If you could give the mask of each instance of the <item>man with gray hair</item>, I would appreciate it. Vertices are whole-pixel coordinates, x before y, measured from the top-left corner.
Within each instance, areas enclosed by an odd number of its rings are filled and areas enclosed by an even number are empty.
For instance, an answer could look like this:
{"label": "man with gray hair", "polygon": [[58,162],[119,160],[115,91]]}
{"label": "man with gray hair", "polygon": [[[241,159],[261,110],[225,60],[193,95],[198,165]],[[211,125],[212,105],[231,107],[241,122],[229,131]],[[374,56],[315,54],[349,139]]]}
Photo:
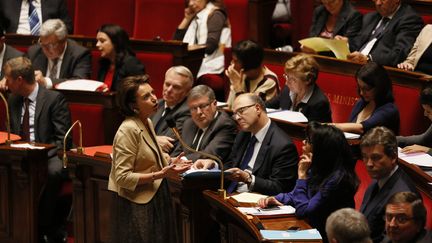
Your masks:
{"label": "man with gray hair", "polygon": [[367,220],[364,215],[357,211],[351,208],[343,208],[334,212],[327,218],[326,223],[326,232],[328,239],[330,243],[372,243],[370,236],[370,231]]}
{"label": "man with gray hair", "polygon": [[29,48],[27,54],[32,62],[35,69],[36,80],[40,84],[48,88],[52,88],[57,84],[68,79],[86,79],[90,78],[91,72],[91,56],[90,51],[72,40],[67,38],[67,29],[64,23],[59,19],[51,19],[44,22],[41,27],[39,42]]}
{"label": "man with gray hair", "polygon": [[[198,85],[191,90],[187,99],[187,104],[191,113],[191,118],[189,118],[184,122],[181,136],[185,143],[194,149],[215,155],[223,161],[225,161],[230,153],[236,135],[237,127],[233,119],[223,111],[218,111],[217,104],[214,91],[209,87],[205,85]],[[201,158],[207,158],[185,149],[178,145],[171,156],[177,156],[182,152],[184,152],[187,159],[194,161]]]}
{"label": "man with gray hair", "polygon": [[166,71],[163,87],[163,99],[160,99],[158,103],[158,111],[151,117],[157,137],[157,141],[165,153],[171,153],[175,147],[177,143],[174,133],[168,126],[166,119],[169,115],[175,122],[176,126],[180,133],[182,132],[183,123],[190,115],[189,107],[187,105],[186,99],[193,85],[194,80],[191,72],[186,66],[173,66]]}

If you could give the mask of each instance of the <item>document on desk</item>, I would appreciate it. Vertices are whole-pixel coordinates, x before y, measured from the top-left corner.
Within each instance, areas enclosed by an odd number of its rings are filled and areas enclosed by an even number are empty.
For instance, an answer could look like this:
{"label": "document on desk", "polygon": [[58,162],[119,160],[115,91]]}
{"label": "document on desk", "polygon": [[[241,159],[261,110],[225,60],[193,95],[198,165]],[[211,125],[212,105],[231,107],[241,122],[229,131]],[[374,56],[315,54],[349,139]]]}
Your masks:
{"label": "document on desk", "polygon": [[401,148],[398,148],[398,157],[403,160],[409,163],[414,164],[420,167],[423,167],[432,168],[432,156],[426,153],[420,153],[422,152],[417,153],[413,153],[407,154],[401,152]]}
{"label": "document on desk", "polygon": [[294,241],[299,240],[321,240],[322,238],[318,230],[316,229],[309,229],[305,230],[260,230],[260,232],[264,239],[269,240],[290,240]]}
{"label": "document on desk", "polygon": [[268,117],[275,119],[282,120],[282,121],[295,122],[305,123],[309,121],[308,120],[304,115],[303,113],[294,111],[286,110],[281,110],[279,111],[275,111],[268,113]]}
{"label": "document on desk", "polygon": [[19,148],[34,149],[42,149],[46,148],[42,146],[37,146],[27,143],[19,143],[17,144],[11,144],[11,147],[15,148]]}
{"label": "document on desk", "polygon": [[299,43],[318,52],[328,51],[332,51],[338,60],[339,59],[346,60],[347,56],[350,52],[348,47],[348,43],[345,40],[328,39],[320,37],[310,37],[312,38],[308,38],[300,40]]}
{"label": "document on desk", "polygon": [[265,198],[269,196],[255,193],[244,192],[230,197],[234,199],[238,202],[241,203],[257,203],[261,198]]}
{"label": "document on desk", "polygon": [[238,210],[243,213],[246,214],[254,215],[259,216],[266,216],[281,215],[294,214],[296,209],[291,206],[287,205],[282,205],[284,206],[278,206],[276,210],[272,209],[270,210],[262,209],[258,207],[237,207]]}
{"label": "document on desk", "polygon": [[80,79],[76,79],[78,80],[68,80],[60,83],[56,85],[56,89],[66,90],[70,90],[89,91],[96,91],[100,86],[104,84],[103,82],[92,80]]}

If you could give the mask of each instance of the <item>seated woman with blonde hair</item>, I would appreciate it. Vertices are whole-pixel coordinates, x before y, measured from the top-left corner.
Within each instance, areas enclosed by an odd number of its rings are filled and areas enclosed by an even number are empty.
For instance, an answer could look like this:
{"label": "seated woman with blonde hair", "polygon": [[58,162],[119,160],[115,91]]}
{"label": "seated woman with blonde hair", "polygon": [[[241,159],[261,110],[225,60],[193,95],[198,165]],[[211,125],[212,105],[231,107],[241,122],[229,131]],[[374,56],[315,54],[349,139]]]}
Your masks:
{"label": "seated woman with blonde hair", "polygon": [[330,104],[328,99],[316,83],[319,70],[319,65],[311,55],[300,54],[293,57],[285,63],[285,71],[284,75],[285,79],[285,85],[280,94],[267,102],[266,103],[266,108],[289,110],[302,112],[307,117],[309,121],[330,122],[332,121]]}

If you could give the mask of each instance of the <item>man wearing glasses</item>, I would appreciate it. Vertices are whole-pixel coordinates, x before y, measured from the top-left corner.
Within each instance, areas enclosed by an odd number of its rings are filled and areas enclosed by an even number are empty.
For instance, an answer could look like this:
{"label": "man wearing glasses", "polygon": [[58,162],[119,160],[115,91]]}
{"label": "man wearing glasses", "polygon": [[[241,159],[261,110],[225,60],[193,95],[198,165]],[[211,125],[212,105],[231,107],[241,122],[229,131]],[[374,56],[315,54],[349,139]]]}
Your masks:
{"label": "man wearing glasses", "polygon": [[432,242],[432,232],[425,229],[427,211],[420,197],[414,193],[410,192],[400,192],[393,195],[386,204],[385,221],[386,236],[382,243],[403,243],[407,242],[414,243],[427,243]]}
{"label": "man wearing glasses", "polygon": [[88,79],[91,75],[91,55],[89,50],[78,44],[74,41],[67,38],[67,29],[64,23],[59,19],[51,19],[44,22],[41,27],[39,43],[30,47],[27,54],[32,62],[35,69],[36,80],[39,84],[49,88],[55,87],[56,84],[69,79]]}
{"label": "man wearing glasses", "polygon": [[409,177],[397,164],[398,155],[396,138],[393,132],[387,128],[383,127],[375,127],[367,132],[363,137],[360,146],[362,157],[369,175],[374,180],[367,189],[364,195],[360,210],[366,217],[371,231],[371,237],[374,242],[379,242],[383,239],[384,227],[384,216],[386,203],[393,194],[398,192],[407,191],[418,193],[415,186]]}
{"label": "man wearing glasses", "polygon": [[[184,122],[183,127],[182,138],[191,148],[218,156],[223,161],[225,161],[230,153],[236,135],[237,129],[235,122],[223,111],[218,111],[217,104],[214,91],[209,87],[205,85],[198,85],[191,90],[187,99],[187,103],[191,113],[191,117]],[[185,149],[178,145],[174,152],[170,156],[176,156],[185,151],[186,158],[195,161],[203,156]]]}
{"label": "man wearing glasses", "polygon": [[[296,149],[290,138],[273,122],[268,118],[263,101],[258,95],[250,93],[246,93],[238,96],[233,103],[233,109],[234,117],[241,131],[236,137],[234,143],[233,148],[228,160],[224,161],[226,166],[231,173],[227,178],[233,182],[228,184],[227,192],[256,192],[268,195],[275,195],[282,192],[291,191],[295,184],[297,177],[297,172],[298,154]],[[216,166],[216,162],[208,159],[200,159],[194,163],[193,168],[200,169],[200,168],[209,169]]]}

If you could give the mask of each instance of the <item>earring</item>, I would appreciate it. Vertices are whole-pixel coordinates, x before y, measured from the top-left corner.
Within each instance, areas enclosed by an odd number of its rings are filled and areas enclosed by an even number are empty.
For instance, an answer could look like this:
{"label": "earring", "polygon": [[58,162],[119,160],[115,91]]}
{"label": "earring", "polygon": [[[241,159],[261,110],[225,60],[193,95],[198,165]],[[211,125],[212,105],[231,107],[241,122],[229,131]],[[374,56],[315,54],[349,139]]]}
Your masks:
{"label": "earring", "polygon": [[135,108],[133,110],[135,114],[139,114],[139,110]]}

